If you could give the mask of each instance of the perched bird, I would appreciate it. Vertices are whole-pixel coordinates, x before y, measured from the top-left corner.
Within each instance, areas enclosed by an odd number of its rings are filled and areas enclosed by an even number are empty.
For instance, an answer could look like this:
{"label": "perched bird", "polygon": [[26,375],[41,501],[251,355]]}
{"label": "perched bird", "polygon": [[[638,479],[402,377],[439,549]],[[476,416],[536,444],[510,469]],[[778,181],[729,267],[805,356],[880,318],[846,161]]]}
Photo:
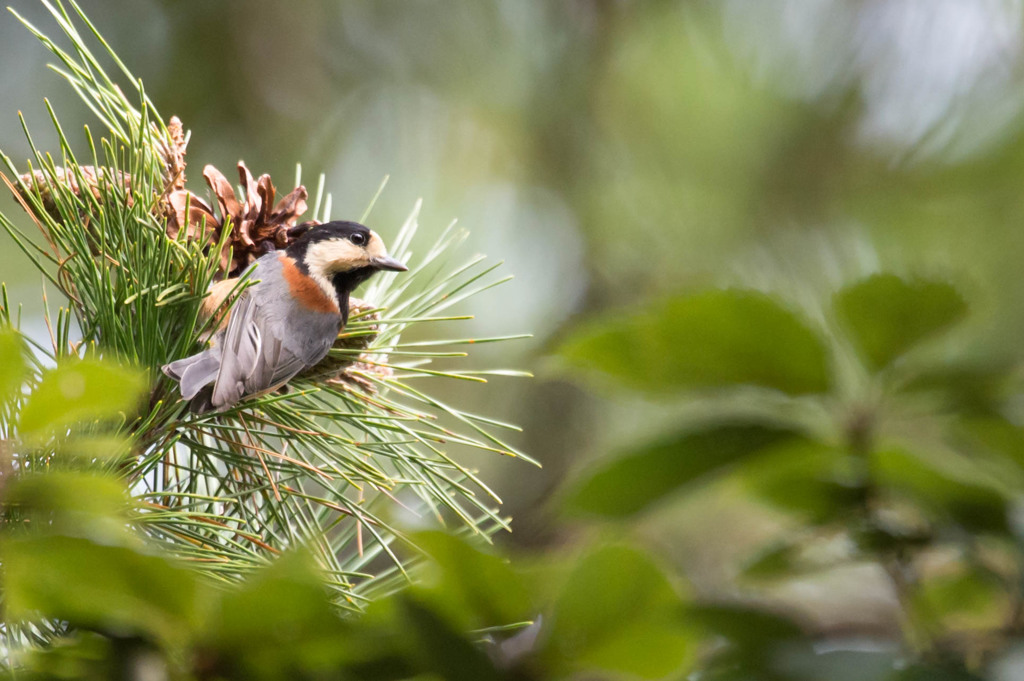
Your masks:
{"label": "perched bird", "polygon": [[[347,320],[350,293],[379,270],[406,271],[407,266],[388,256],[381,238],[365,226],[352,222],[330,222],[315,227],[283,250],[266,254],[256,261],[250,277],[258,282],[243,291],[231,310],[223,327],[214,333],[210,347],[202,352],[167,364],[161,370],[178,382],[183,399],[191,400],[191,409],[198,413],[229,408],[245,397],[277,389],[303,370],[316,364],[325,357]],[[233,286],[221,282],[220,297],[224,297]]]}

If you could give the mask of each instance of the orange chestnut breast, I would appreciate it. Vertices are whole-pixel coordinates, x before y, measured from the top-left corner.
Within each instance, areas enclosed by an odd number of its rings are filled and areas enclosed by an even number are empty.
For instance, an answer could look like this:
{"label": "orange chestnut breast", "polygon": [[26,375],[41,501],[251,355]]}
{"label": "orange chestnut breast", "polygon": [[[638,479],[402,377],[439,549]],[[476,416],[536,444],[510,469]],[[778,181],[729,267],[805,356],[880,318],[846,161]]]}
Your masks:
{"label": "orange chestnut breast", "polygon": [[314,279],[300,271],[294,259],[282,253],[279,257],[282,264],[282,274],[289,287],[291,295],[298,303],[311,310],[322,313],[340,314],[340,310],[335,299],[327,294]]}

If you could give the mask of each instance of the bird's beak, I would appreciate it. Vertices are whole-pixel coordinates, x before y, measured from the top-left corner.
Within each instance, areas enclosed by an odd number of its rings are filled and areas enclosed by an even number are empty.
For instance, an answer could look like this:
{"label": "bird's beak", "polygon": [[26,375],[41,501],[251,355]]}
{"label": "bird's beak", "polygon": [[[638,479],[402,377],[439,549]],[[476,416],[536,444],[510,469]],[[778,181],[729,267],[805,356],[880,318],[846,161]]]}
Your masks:
{"label": "bird's beak", "polygon": [[406,265],[395,259],[387,256],[372,258],[371,263],[376,269],[395,271],[406,271],[409,269]]}

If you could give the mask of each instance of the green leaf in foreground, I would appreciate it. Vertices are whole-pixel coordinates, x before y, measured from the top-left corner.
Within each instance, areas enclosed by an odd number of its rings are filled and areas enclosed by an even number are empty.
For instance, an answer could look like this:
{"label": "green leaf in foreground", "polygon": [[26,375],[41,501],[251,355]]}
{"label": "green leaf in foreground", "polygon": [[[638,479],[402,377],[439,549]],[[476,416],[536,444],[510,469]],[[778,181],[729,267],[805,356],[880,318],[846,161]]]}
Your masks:
{"label": "green leaf in foreground", "polygon": [[968,468],[943,465],[937,456],[920,456],[898,449],[893,449],[875,453],[872,466],[878,483],[889,492],[910,498],[938,517],[944,517],[972,532],[1004,534],[1010,531],[1008,517],[1010,502],[995,486],[985,483]]}
{"label": "green leaf in foreground", "polygon": [[861,508],[865,493],[864,471],[859,461],[842,450],[818,441],[798,439],[773,448],[769,454],[746,466],[740,474],[745,486],[761,499],[812,524],[829,523]]}
{"label": "green leaf in foreground", "polygon": [[44,473],[23,473],[12,479],[4,494],[4,508],[9,530],[19,527],[48,534],[63,534],[90,538],[100,543],[134,545],[139,540],[129,530],[134,505],[127,493],[122,481],[110,477],[77,471],[51,470]]}
{"label": "green leaf in foreground", "polygon": [[803,637],[801,629],[793,622],[780,615],[768,611],[742,605],[696,605],[688,611],[688,617],[695,625],[711,634],[721,636],[748,654],[770,652],[778,648],[781,644],[798,641]]}
{"label": "green leaf in foreground", "polygon": [[24,356],[24,347],[19,334],[11,328],[0,327],[0,401],[4,400],[10,395],[16,391],[24,379],[27,371]]}
{"label": "green leaf in foreground", "polygon": [[465,637],[457,632],[435,612],[410,597],[399,598],[399,607],[410,638],[410,643],[420,668],[437,674],[437,678],[442,678],[448,681],[499,681],[502,677],[480,648],[476,647]]}
{"label": "green leaf in foreground", "polygon": [[341,636],[342,624],[329,602],[322,575],[314,566],[314,559],[305,551],[292,551],[273,561],[269,567],[257,572],[238,588],[225,594],[214,609],[201,642],[227,656],[257,667],[262,662],[269,663],[283,649],[288,649],[299,656]]}
{"label": "green leaf in foreground", "polygon": [[747,422],[711,425],[701,430],[680,433],[661,442],[649,445],[636,452],[614,460],[579,483],[568,498],[568,509],[597,515],[623,517],[643,510],[699,478],[785,442],[799,439],[799,434],[794,429],[772,424]]}
{"label": "green leaf in foreground", "polygon": [[502,556],[485,553],[467,542],[465,538],[437,531],[416,533],[412,539],[429,557],[432,569],[426,572],[426,583],[416,587],[420,599],[445,614],[452,623],[465,630],[486,628],[531,619],[537,613],[530,593],[521,577]]}
{"label": "green leaf in foreground", "polygon": [[836,295],[834,305],[839,318],[864,358],[873,369],[881,369],[906,352],[919,342],[960,320],[967,311],[967,304],[958,291],[949,283],[926,280],[905,280],[892,274],[879,274],[850,285]]}
{"label": "green leaf in foreground", "polygon": [[776,389],[794,395],[827,392],[830,383],[827,353],[820,337],[794,314],[766,295],[754,291],[726,290],[675,297],[633,313],[607,317],[592,323],[570,338],[560,349],[561,356],[572,366],[602,372],[631,387],[657,394],[689,389],[744,384]]}
{"label": "green leaf in foreground", "polygon": [[42,380],[25,404],[20,417],[20,431],[26,437],[41,437],[59,432],[76,423],[131,416],[137,408],[146,388],[144,378],[136,372],[99,360],[72,360],[44,373]]}
{"label": "green leaf in foreground", "polygon": [[724,680],[755,679],[793,679],[840,681],[892,681],[893,668],[898,659],[894,652],[882,647],[866,650],[844,649],[838,645],[836,650],[817,650],[798,625],[780,614],[743,605],[711,604],[692,608],[688,617],[709,635],[719,637],[720,643],[710,650],[708,658],[702,665],[702,672],[709,678]]}
{"label": "green leaf in foreground", "polygon": [[660,678],[680,669],[693,655],[694,647],[690,631],[682,624],[682,600],[663,573],[645,554],[624,546],[606,546],[582,557],[570,575],[555,604],[552,630],[546,638],[548,655],[554,655],[554,663],[564,665],[571,669],[599,669],[620,672],[644,678]]}
{"label": "green leaf in foreground", "polygon": [[199,588],[193,573],[172,564],[164,558],[145,554],[127,547],[102,545],[83,538],[54,535],[6,540],[3,549],[6,606],[9,616],[17,618],[32,618],[40,615],[65,620],[73,625],[116,632],[128,631],[171,642],[182,640],[195,624]]}
{"label": "green leaf in foreground", "polygon": [[795,575],[799,574],[799,554],[800,548],[796,543],[784,540],[773,543],[758,552],[745,562],[742,573],[744,577],[756,580],[788,579]]}
{"label": "green leaf in foreground", "polygon": [[1005,621],[1009,605],[1005,586],[997,575],[981,567],[962,566],[960,572],[938,576],[924,581],[914,596],[913,606],[919,617],[939,620],[946,628],[982,630],[997,627],[1001,621]]}

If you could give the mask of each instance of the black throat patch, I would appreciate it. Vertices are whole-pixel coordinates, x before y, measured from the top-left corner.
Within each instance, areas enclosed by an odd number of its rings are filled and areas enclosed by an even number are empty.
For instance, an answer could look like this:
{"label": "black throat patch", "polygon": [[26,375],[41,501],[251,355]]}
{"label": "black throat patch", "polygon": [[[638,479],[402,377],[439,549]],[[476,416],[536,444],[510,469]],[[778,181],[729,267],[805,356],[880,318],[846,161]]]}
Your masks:
{"label": "black throat patch", "polygon": [[347,271],[336,273],[332,278],[332,283],[336,292],[339,308],[341,312],[344,324],[348,324],[349,300],[352,292],[360,285],[372,276],[377,270],[372,267],[363,267]]}

